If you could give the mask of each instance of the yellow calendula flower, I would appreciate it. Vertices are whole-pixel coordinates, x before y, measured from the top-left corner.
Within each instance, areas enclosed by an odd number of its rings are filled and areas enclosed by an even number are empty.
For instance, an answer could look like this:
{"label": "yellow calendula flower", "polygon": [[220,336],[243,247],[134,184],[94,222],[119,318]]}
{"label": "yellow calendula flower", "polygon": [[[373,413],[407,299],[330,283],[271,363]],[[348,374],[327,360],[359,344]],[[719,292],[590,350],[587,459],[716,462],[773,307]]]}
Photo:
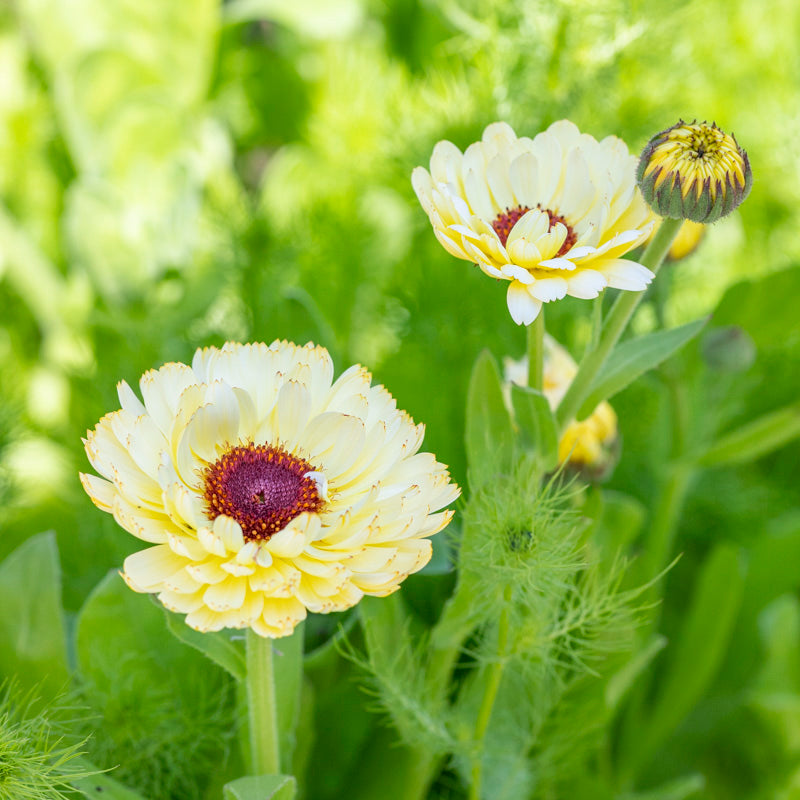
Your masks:
{"label": "yellow calendula flower", "polygon": [[538,315],[542,304],[568,296],[593,299],[606,287],[642,292],[653,277],[649,268],[620,257],[643,243],[651,233],[655,218],[635,185],[636,159],[620,139],[610,136],[599,142],[564,119],[533,138],[517,137],[510,125],[500,122],[487,126],[481,141],[470,145],[463,154],[454,144],[443,140],[434,147],[429,171],[419,166],[411,173],[414,189],[433,226],[436,237],[451,255],[477,264],[486,275],[509,282],[506,302],[515,323],[529,325]]}
{"label": "yellow calendula flower", "polygon": [[681,121],[653,137],[642,152],[637,171],[637,180],[647,202],[663,217],[688,219],[698,223],[710,223],[732,212],[746,197],[752,185],[752,175],[747,154],[738,144],[735,137],[722,131],[714,124]]}
{"label": "yellow calendula flower", "polygon": [[420,448],[425,430],[400,409],[385,387],[373,384],[366,369],[354,365],[334,381],[332,361],[326,349],[309,344],[302,347],[283,341],[271,345],[227,343],[223,348],[198,349],[191,366],[173,362],[141,376],[141,401],[125,381],[117,386],[122,409],[104,416],[84,442],[91,465],[101,476],[81,475],[83,485],[95,504],[136,537],[155,545],[126,558],[123,576],[134,591],[155,593],[166,608],[186,615],[187,624],[200,631],[247,627],[264,637],[288,636],[309,611],[323,613],[350,608],[365,595],[382,596],[395,591],[407,576],[423,567],[431,557],[430,537],[447,526],[453,511],[440,511],[460,495],[445,466]]}
{"label": "yellow calendula flower", "polygon": [[[558,452],[559,463],[566,464],[595,475],[603,474],[614,460],[614,450],[617,440],[617,417],[609,403],[603,401],[584,420],[570,422],[559,443]],[[543,367],[543,392],[552,410],[556,409],[577,372],[577,365],[565,348],[549,335],[545,333]],[[505,379],[509,383],[527,385],[528,375],[528,359],[514,360],[507,357],[504,362]]]}

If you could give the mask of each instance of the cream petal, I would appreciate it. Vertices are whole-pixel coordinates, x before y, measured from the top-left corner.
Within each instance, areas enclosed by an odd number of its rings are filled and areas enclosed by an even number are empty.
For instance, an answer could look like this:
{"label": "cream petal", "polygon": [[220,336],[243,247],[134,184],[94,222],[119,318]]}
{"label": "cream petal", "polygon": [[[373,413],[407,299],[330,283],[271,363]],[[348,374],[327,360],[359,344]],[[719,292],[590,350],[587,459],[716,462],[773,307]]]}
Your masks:
{"label": "cream petal", "polygon": [[251,590],[261,592],[270,597],[290,597],[302,578],[301,572],[290,564],[281,560],[275,560],[270,568],[262,569],[250,576],[248,580]]}
{"label": "cream petal", "polygon": [[200,527],[197,532],[198,541],[206,550],[208,554],[224,557],[228,555],[227,550],[224,543],[220,537],[216,535],[212,529],[208,527]]}
{"label": "cream petal", "polygon": [[245,599],[247,585],[246,580],[229,574],[223,581],[213,584],[206,589],[203,598],[207,606],[216,612],[222,612],[240,608]]}
{"label": "cream petal", "polygon": [[203,606],[203,597],[204,589],[191,594],[182,594],[166,590],[161,592],[157,595],[158,599],[164,607],[173,612],[185,614],[195,611]]}
{"label": "cream petal", "polygon": [[216,612],[204,605],[196,610],[188,614],[185,619],[187,625],[192,628],[201,632],[213,632],[221,630],[225,627],[226,618],[223,614]]}
{"label": "cream petal", "polygon": [[434,146],[430,164],[432,180],[437,183],[460,183],[460,177],[462,158],[462,153],[454,144],[443,139]]}
{"label": "cream petal", "polygon": [[266,544],[266,548],[274,557],[287,558],[293,558],[301,554],[307,541],[302,530],[289,526],[270,537]]}
{"label": "cream petal", "polygon": [[331,412],[324,412],[310,421],[304,435],[304,446],[307,450],[312,464],[326,475],[331,486],[335,488],[336,478],[348,469],[355,461],[364,445],[365,439],[365,425],[359,417]]}
{"label": "cream petal", "polygon": [[566,296],[568,285],[566,279],[559,277],[536,279],[531,285],[527,287],[530,294],[535,299],[544,302],[549,302],[560,299]]}
{"label": "cream petal", "polygon": [[213,532],[224,545],[226,552],[231,553],[238,553],[244,546],[245,542],[241,526],[237,521],[223,514],[216,517],[213,523]]}
{"label": "cream petal", "polygon": [[147,412],[143,404],[136,395],[126,381],[123,380],[117,383],[117,390],[118,396],[122,409],[135,418],[146,414]]}
{"label": "cream petal", "polygon": [[119,525],[138,538],[151,543],[162,544],[167,543],[169,534],[180,534],[181,530],[164,514],[145,508],[135,506],[118,494],[114,499],[111,510],[115,520]]}
{"label": "cream petal", "polygon": [[574,148],[569,153],[566,160],[564,180],[562,189],[555,201],[555,205],[561,215],[565,216],[572,222],[576,222],[584,216],[592,205],[597,195],[597,188],[591,177],[590,171],[583,153],[579,148]]}
{"label": "cream petal", "polygon": [[509,286],[507,293],[507,303],[509,311],[515,323],[519,325],[529,325],[535,320],[539,313],[541,308],[541,302],[536,300],[529,294],[525,285],[514,281]]}
{"label": "cream petal", "polygon": [[539,265],[542,259],[541,253],[536,245],[531,241],[526,238],[518,238],[507,246],[508,253],[513,262],[521,267],[528,269],[532,269]]}
{"label": "cream petal", "polygon": [[294,380],[290,380],[281,387],[272,417],[271,426],[278,441],[282,442],[290,452],[294,452],[303,438],[311,411],[311,396],[303,384]]}
{"label": "cream petal", "polygon": [[535,207],[540,201],[538,195],[539,191],[538,178],[539,169],[537,159],[533,153],[527,152],[519,156],[512,161],[510,167],[510,182],[518,204],[530,208]]}
{"label": "cream petal", "polygon": [[148,413],[155,423],[165,436],[169,436],[175,413],[181,396],[185,389],[196,382],[196,378],[191,368],[183,364],[175,363],[167,363],[158,370],[151,370],[145,373],[140,380],[140,390]]}
{"label": "cream petal", "polygon": [[107,512],[111,511],[114,499],[117,495],[116,490],[112,482],[103,479],[90,474],[79,473],[79,476],[84,489],[96,506],[102,510]]}
{"label": "cream petal", "polygon": [[607,279],[599,272],[592,269],[581,269],[567,277],[568,289],[568,294],[574,297],[584,299],[593,299],[599,296],[599,293],[607,286]]}
{"label": "cream petal", "polygon": [[430,175],[426,169],[422,167],[416,167],[412,172],[411,178],[412,186],[421,204],[427,213],[430,213],[433,206],[432,200],[433,188],[433,181]]}
{"label": "cream petal", "polygon": [[654,277],[653,273],[647,268],[635,262],[623,259],[617,259],[611,261],[598,263],[595,268],[606,277],[609,287],[632,291],[643,291]]}
{"label": "cream petal", "polygon": [[126,558],[123,565],[124,577],[131,587],[138,591],[153,591],[163,587],[165,579],[182,569],[185,565],[185,560],[174,554],[168,545],[159,545],[134,553]]}
{"label": "cream petal", "polygon": [[509,175],[509,165],[507,157],[503,155],[496,155],[488,163],[486,173],[488,184],[494,200],[495,206],[501,209],[513,208],[517,206]]}
{"label": "cream petal", "polygon": [[472,212],[486,220],[491,220],[495,218],[498,212],[491,198],[483,171],[478,173],[475,168],[465,170],[464,180],[465,193]]}
{"label": "cream petal", "polygon": [[168,545],[176,554],[192,561],[202,561],[208,556],[208,552],[197,540],[187,536],[173,535],[168,536]]}
{"label": "cream petal", "polygon": [[572,271],[576,269],[575,264],[568,258],[557,257],[541,261],[540,266],[550,269],[554,269]]}
{"label": "cream petal", "polygon": [[213,585],[225,580],[229,577],[229,573],[222,569],[220,562],[216,560],[208,560],[208,561],[186,565],[186,569],[189,575],[199,583],[205,585]]}
{"label": "cream petal", "polygon": [[530,284],[534,282],[534,278],[527,269],[511,264],[502,266],[501,271],[505,277],[526,285]]}
{"label": "cream petal", "polygon": [[202,588],[202,584],[194,579],[184,567],[167,578],[164,582],[164,588],[168,591],[180,594],[192,594],[197,592]]}

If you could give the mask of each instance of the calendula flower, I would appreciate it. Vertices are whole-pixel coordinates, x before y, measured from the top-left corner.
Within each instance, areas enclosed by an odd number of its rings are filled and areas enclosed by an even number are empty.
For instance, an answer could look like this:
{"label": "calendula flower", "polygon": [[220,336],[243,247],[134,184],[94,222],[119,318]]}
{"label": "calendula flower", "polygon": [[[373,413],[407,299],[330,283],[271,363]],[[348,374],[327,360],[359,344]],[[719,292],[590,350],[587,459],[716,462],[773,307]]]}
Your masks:
{"label": "calendula flower", "polygon": [[733,136],[725,133],[714,124],[687,122],[682,121],[652,137],[642,153],[637,171],[637,180],[647,202],[663,217],[681,218],[700,223],[710,223],[732,212],[746,197],[752,185],[752,175],[747,155]]}
{"label": "calendula flower", "polygon": [[[614,450],[617,440],[617,417],[609,403],[603,401],[585,419],[572,421],[565,431],[559,443],[558,452],[559,463],[567,464],[595,477],[602,476],[612,464],[615,455]],[[549,335],[545,333],[543,365],[543,392],[552,410],[556,409],[577,372],[577,365],[565,348]],[[503,363],[506,382],[527,385],[528,377],[528,359],[514,360],[507,357]]]}
{"label": "calendula flower", "polygon": [[396,590],[405,577],[423,567],[431,557],[430,537],[448,524],[453,511],[440,511],[460,494],[445,468],[431,453],[419,452],[425,430],[397,407],[393,397],[356,364],[333,381],[333,364],[326,349],[309,344],[302,347],[283,341],[271,345],[227,343],[224,347],[197,350],[191,366],[173,362],[144,374],[140,381],[141,401],[125,381],[117,386],[122,409],[106,415],[84,441],[89,460],[101,476],[81,475],[83,485],[95,504],[133,535],[154,545],[126,558],[123,576],[134,591],[155,593],[166,608],[185,615],[188,626],[203,631],[246,627],[265,637],[287,636],[309,611],[323,613],[350,608],[365,595],[384,596]]}
{"label": "calendula flower", "polygon": [[529,324],[537,317],[543,303],[570,296],[592,300],[607,286],[641,292],[654,276],[648,268],[620,257],[646,241],[655,221],[635,184],[636,159],[620,139],[610,136],[599,142],[564,119],[533,138],[517,137],[509,125],[499,122],[486,127],[481,141],[470,145],[463,154],[454,144],[444,140],[435,146],[428,171],[418,166],[411,175],[414,189],[433,226],[436,237],[451,255],[476,263],[486,275],[509,282],[506,302],[516,324]]}

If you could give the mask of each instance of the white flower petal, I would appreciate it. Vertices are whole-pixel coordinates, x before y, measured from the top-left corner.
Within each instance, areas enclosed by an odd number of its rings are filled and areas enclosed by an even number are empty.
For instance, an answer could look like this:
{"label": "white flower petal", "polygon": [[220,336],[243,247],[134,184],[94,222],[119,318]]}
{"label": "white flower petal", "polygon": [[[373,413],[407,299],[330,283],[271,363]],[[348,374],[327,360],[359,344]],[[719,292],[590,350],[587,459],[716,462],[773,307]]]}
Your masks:
{"label": "white flower petal", "polygon": [[529,294],[525,285],[515,281],[510,284],[507,293],[507,304],[513,320],[519,325],[529,325],[535,320],[539,313],[541,308],[541,302],[535,299]]}

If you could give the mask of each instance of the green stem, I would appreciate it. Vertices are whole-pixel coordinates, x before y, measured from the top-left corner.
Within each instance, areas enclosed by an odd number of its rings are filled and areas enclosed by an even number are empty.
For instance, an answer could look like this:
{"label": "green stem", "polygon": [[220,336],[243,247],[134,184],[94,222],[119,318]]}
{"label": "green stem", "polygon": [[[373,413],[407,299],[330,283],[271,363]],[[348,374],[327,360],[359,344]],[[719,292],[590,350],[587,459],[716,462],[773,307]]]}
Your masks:
{"label": "green stem", "polygon": [[497,658],[490,668],[476,722],[474,733],[474,743],[477,748],[477,752],[472,764],[469,800],[480,800],[481,792],[483,753],[483,743],[489,724],[505,666],[509,635],[511,598],[512,590],[510,586],[506,586],[504,593],[504,606],[499,618],[498,629]]}
{"label": "green stem", "polygon": [[528,385],[535,390],[542,391],[543,385],[544,343],[544,308],[542,308],[534,321],[528,328],[527,344],[528,366]]}
{"label": "green stem", "polygon": [[[607,317],[597,346],[586,354],[581,363],[577,373],[559,406],[556,413],[558,423],[562,430],[573,420],[590,392],[594,380],[616,344],[643,296],[644,292],[623,291],[619,295]],[[644,252],[641,263],[656,274],[682,223],[681,219],[665,219]]]}
{"label": "green stem", "polygon": [[255,775],[280,774],[279,743],[273,665],[272,640],[261,636],[248,629],[246,637],[246,657],[247,673],[246,682],[249,725],[251,768]]}

